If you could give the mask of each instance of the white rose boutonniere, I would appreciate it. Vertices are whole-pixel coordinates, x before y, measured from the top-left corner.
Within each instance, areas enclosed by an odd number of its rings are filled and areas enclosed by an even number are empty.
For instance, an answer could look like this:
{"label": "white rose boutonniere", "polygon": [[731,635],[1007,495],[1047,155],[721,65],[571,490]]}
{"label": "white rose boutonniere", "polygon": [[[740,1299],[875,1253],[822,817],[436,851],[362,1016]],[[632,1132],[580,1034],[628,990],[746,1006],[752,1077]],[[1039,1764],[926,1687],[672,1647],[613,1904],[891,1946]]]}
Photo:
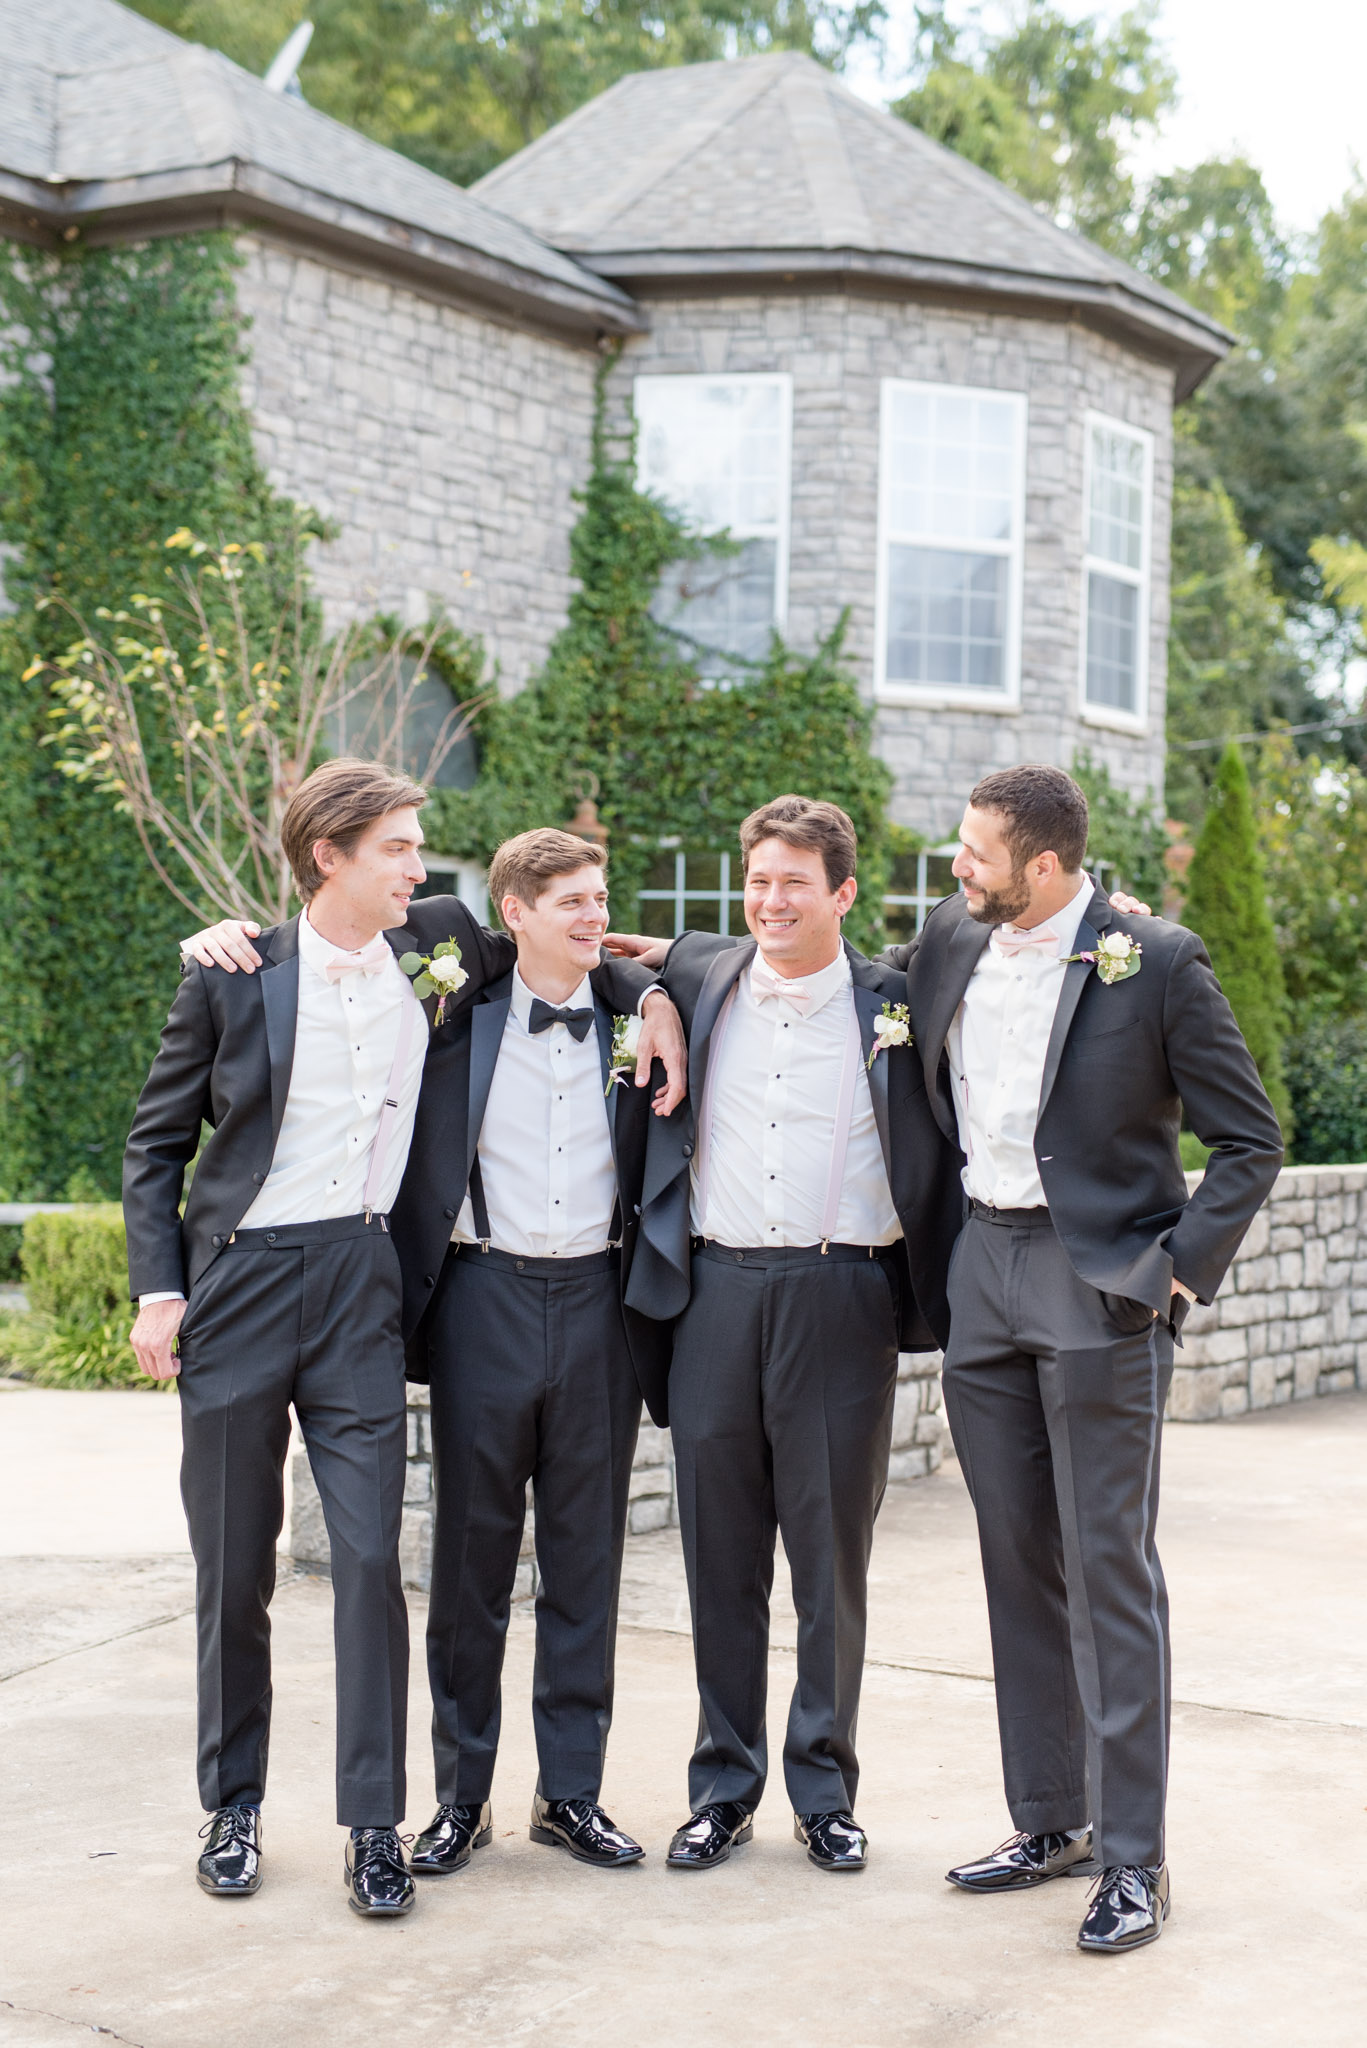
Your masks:
{"label": "white rose boutonniere", "polygon": [[903,1004],[886,1006],[874,1021],[875,1043],[869,1055],[867,1066],[871,1070],[874,1062],[880,1052],[896,1047],[910,1045],[911,1039],[908,1005]]}
{"label": "white rose boutonniere", "polygon": [[608,1096],[615,1085],[624,1085],[628,1076],[635,1074],[642,1019],[638,1016],[615,1016],[613,1023],[613,1039],[608,1079],[604,1093]]}
{"label": "white rose boutonniere", "polygon": [[1111,932],[1102,936],[1095,951],[1084,951],[1069,957],[1069,961],[1080,961],[1094,966],[1101,980],[1108,986],[1131,978],[1140,971],[1142,949],[1138,941],[1121,932]]}
{"label": "white rose boutonniere", "polygon": [[400,956],[399,964],[403,972],[412,978],[414,992],[420,1001],[433,994],[438,994],[439,998],[434,1021],[438,1028],[443,1023],[446,1000],[462,988],[470,977],[462,966],[460,948],[450,940],[438,943],[431,956],[409,953]]}

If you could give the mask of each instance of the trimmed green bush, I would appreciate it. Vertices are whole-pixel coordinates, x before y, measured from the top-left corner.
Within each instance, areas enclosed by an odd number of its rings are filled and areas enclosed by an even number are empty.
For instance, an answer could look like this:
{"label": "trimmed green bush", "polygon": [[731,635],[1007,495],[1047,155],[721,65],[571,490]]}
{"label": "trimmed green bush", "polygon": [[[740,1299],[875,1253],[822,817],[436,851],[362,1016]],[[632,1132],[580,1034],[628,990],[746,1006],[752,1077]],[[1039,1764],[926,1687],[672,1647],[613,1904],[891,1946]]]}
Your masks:
{"label": "trimmed green bush", "polygon": [[116,1204],[94,1204],[70,1210],[33,1215],[23,1227],[22,1267],[31,1312],[7,1318],[0,1344],[9,1362],[34,1384],[67,1388],[122,1387],[153,1389],[174,1382],[155,1382],[142,1373],[127,1342],[135,1311],[128,1298],[125,1234],[121,1208]]}
{"label": "trimmed green bush", "polygon": [[1290,1139],[1294,1121],[1283,1065],[1283,1040],[1286,1028],[1285,984],[1257,841],[1249,780],[1241,749],[1231,742],[1224,751],[1188,875],[1184,922],[1204,938],[1213,966],[1254,1059],[1285,1135]]}
{"label": "trimmed green bush", "polygon": [[1296,1159],[1305,1164],[1367,1163],[1367,1017],[1359,1014],[1345,1018],[1322,1018],[1311,1023],[1287,1044],[1287,1076],[1296,1122]]}

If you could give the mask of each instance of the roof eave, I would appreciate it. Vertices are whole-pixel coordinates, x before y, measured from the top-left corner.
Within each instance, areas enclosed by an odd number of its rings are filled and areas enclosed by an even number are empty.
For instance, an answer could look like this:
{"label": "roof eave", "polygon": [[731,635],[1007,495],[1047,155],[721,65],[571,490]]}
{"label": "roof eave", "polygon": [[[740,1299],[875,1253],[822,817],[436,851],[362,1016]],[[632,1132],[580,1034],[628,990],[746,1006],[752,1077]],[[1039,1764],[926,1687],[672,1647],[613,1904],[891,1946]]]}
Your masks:
{"label": "roof eave", "polygon": [[1116,281],[1056,277],[983,265],[854,248],[779,248],[759,250],[572,250],[575,260],[630,292],[647,296],[698,291],[810,290],[814,288],[887,292],[1030,310],[1057,319],[1074,319],[1123,339],[1142,352],[1173,364],[1176,402],[1187,399],[1236,344],[1236,337],[1194,309],[1158,303]]}
{"label": "roof eave", "polygon": [[522,326],[540,327],[590,346],[601,336],[642,332],[649,322],[622,289],[568,257],[586,272],[584,286],[546,276],[449,237],[414,227],[233,157],[218,163],[119,179],[54,184],[0,170],[0,231],[41,246],[55,247],[79,238],[91,245],[226,226],[267,229],[306,250],[391,279],[448,302],[471,304]]}

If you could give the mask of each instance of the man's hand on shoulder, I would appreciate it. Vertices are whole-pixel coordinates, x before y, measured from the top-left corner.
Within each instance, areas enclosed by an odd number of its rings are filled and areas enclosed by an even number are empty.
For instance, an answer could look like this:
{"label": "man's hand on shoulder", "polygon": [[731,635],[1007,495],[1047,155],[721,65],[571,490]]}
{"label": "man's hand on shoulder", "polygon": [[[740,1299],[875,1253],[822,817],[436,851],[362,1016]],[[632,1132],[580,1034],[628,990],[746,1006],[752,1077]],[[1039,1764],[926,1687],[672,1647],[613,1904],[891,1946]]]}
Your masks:
{"label": "man's hand on shoulder", "polygon": [[156,1380],[161,1381],[177,1376],[180,1371],[180,1361],[173,1348],[186,1308],[185,1299],[177,1297],[141,1305],[130,1335],[130,1342],[143,1372]]}
{"label": "man's hand on shoulder", "polygon": [[1110,907],[1124,915],[1147,917],[1153,916],[1150,906],[1123,891],[1116,891],[1109,897]]}
{"label": "man's hand on shoulder", "polygon": [[661,988],[647,991],[641,1009],[642,1026],[637,1048],[635,1087],[648,1086],[652,1061],[658,1058],[665,1067],[666,1085],[657,1091],[652,1107],[657,1116],[668,1116],[683,1099],[687,1084],[687,1048],[679,1013],[666,992]]}
{"label": "man's hand on shoulder", "polygon": [[603,940],[604,950],[614,957],[633,959],[652,970],[662,967],[672,941],[661,938],[649,938],[643,935],[607,932]]}
{"label": "man's hand on shoulder", "polygon": [[261,957],[249,942],[260,934],[260,925],[251,921],[225,919],[197,932],[181,943],[182,954],[205,966],[218,966],[230,974],[240,969],[251,975],[261,964]]}

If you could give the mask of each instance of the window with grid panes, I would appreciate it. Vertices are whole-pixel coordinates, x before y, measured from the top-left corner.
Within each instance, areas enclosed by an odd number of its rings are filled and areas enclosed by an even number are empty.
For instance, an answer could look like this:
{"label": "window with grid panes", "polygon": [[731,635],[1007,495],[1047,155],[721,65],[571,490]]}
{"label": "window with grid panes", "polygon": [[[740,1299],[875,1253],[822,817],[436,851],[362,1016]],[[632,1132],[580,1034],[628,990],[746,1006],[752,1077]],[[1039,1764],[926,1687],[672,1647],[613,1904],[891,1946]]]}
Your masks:
{"label": "window with grid panes", "polygon": [[925,697],[968,703],[1012,702],[1018,694],[1026,400],[1019,394],[886,380],[883,385],[880,492],[879,624],[876,682],[879,694],[895,700]]}
{"label": "window with grid panes", "polygon": [[765,656],[772,630],[782,629],[786,608],[788,547],[791,383],[784,375],[698,376],[640,376],[634,383],[639,486],[666,501],[690,526],[707,535],[726,531],[739,545],[738,552],[673,564],[665,573],[654,609],[657,617],[692,643],[702,675],[715,679]]}
{"label": "window with grid panes", "polygon": [[747,931],[743,909],[743,880],[739,855],[728,853],[689,853],[675,847],[661,847],[639,892],[640,929],[646,936],[674,938],[689,930],[701,930],[744,937]]}
{"label": "window with grid panes", "polygon": [[1148,435],[1092,414],[1087,423],[1082,696],[1084,710],[1096,715],[1139,720],[1145,716],[1152,443]]}

